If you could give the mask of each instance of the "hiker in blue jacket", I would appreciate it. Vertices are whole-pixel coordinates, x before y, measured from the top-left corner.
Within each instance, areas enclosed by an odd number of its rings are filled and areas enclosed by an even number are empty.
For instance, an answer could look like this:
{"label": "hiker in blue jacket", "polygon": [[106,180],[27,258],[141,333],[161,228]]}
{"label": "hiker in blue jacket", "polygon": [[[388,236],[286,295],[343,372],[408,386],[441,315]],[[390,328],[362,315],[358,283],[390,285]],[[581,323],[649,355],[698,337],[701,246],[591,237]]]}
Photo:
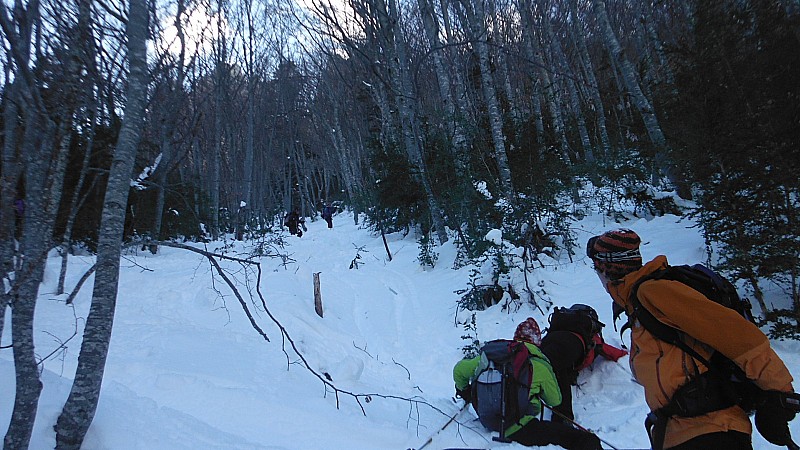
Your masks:
{"label": "hiker in blue jacket", "polygon": [[[561,394],[558,383],[548,359],[543,355],[538,346],[541,342],[541,333],[537,322],[532,318],[528,318],[517,326],[513,340],[524,343],[531,356],[528,361],[532,366],[532,377],[528,398],[530,405],[524,405],[527,413],[514,423],[507,425],[501,436],[528,446],[558,445],[570,450],[598,450],[602,448],[598,437],[590,433],[576,429],[567,424],[541,420],[537,418],[542,410],[542,401],[550,408],[559,405],[561,401]],[[463,398],[468,403],[472,402],[474,407],[482,401],[489,403],[490,399],[473,398],[473,385],[478,374],[486,363],[481,356],[466,358],[454,365],[453,373],[457,396]]]}

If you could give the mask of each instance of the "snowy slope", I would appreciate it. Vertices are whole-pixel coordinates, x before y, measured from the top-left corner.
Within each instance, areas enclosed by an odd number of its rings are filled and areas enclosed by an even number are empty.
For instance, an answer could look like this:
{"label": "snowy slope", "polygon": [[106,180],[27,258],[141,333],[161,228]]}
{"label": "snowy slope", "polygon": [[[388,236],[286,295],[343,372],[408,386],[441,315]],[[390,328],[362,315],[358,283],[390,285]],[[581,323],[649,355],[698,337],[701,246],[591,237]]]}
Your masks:
{"label": "snowy slope", "polygon": [[[314,221],[302,238],[287,236],[288,265],[275,258],[261,258],[263,274],[260,286],[269,309],[288,332],[305,359],[318,374],[327,374],[342,392],[337,396],[306,368],[260,305],[258,297],[247,296],[256,278],[236,263],[224,262],[238,284],[257,323],[271,340],[267,342],[254,330],[235,297],[199,254],[164,246],[156,257],[147,252],[128,255],[123,263],[117,313],[99,408],[83,447],[88,449],[401,449],[420,446],[460,409],[453,399],[452,365],[461,357],[464,329],[456,324],[456,290],[466,288],[471,268],[452,269],[456,251],[452,242],[438,248],[439,262],[434,269],[420,267],[415,237],[396,234],[387,237],[394,259],[389,262],[381,238],[355,226],[351,215],[336,215],[334,229],[327,229],[323,221]],[[53,425],[68,394],[77,361],[83,319],[88,313],[92,278],[71,307],[54,294],[59,260],[51,258],[36,313],[37,354],[44,358],[77,331],[66,347],[44,362],[44,387],[31,448],[45,449],[54,447]],[[617,448],[647,447],[647,439],[642,424],[646,411],[642,391],[631,379],[626,357],[616,363],[600,360],[581,374],[574,401],[577,421]],[[565,254],[558,261],[546,259],[529,281],[533,286],[541,280],[548,297],[559,306],[582,302],[594,306],[607,326],[604,337],[615,346],[622,342],[612,327],[610,301],[580,251],[571,263]],[[625,223],[642,236],[644,258],[666,253],[673,265],[704,260],[704,241],[692,224],[670,216]],[[426,449],[465,446],[492,448],[525,448],[517,444],[496,444],[468,411],[435,437]],[[510,311],[497,306],[476,314],[479,339],[510,337],[517,323],[533,315],[544,328],[547,316],[527,305]],[[0,427],[5,431],[13,406],[14,380],[11,350],[0,350]],[[576,224],[579,242],[614,226],[595,215]],[[800,373],[800,342],[773,343],[794,374]],[[73,286],[93,261],[90,257],[72,257],[67,286]],[[324,319],[314,312],[312,276],[320,272]],[[756,435],[755,449],[775,448]],[[231,257],[249,249],[243,244],[235,243]],[[348,269],[357,254],[361,255],[359,269]],[[794,421],[792,431],[800,439],[800,421]],[[457,320],[469,319],[469,312],[460,311]],[[9,342],[10,322],[1,342]],[[208,250],[215,251],[222,244],[209,244]],[[346,393],[363,394],[358,401]]]}

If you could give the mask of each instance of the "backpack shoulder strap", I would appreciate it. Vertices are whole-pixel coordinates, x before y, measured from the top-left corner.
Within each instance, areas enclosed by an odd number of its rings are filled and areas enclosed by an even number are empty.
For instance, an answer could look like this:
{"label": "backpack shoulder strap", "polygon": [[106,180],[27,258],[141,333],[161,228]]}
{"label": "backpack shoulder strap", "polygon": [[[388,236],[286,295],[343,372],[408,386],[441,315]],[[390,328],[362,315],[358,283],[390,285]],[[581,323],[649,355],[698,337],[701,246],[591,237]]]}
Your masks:
{"label": "backpack shoulder strap", "polygon": [[[667,279],[674,275],[669,272],[670,268],[666,268],[655,272],[637,281],[632,288],[630,300],[634,307],[634,312],[631,320],[637,320],[644,328],[658,339],[679,348],[711,369],[712,365],[710,361],[702,356],[695,350],[686,344],[681,338],[682,332],[675,328],[667,325],[656,318],[641,302],[638,297],[638,289],[642,283],[652,280]],[[630,321],[625,326],[630,326]]]}

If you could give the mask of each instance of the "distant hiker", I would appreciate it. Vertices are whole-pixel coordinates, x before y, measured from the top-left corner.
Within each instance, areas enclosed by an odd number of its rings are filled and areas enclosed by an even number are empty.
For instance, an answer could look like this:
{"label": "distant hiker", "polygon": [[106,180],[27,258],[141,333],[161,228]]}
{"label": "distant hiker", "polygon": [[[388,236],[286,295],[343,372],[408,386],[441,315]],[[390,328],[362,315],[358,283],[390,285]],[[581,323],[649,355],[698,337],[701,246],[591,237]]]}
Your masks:
{"label": "distant hiker", "polygon": [[551,407],[559,405],[562,400],[558,384],[550,364],[538,347],[541,342],[540,328],[534,318],[528,318],[517,327],[513,340],[495,340],[484,344],[478,357],[461,359],[454,367],[453,374],[457,396],[472,404],[482,424],[491,430],[500,432],[499,440],[504,442],[515,441],[527,446],[540,446],[552,444],[575,450],[601,450],[600,439],[593,434],[576,429],[566,424],[540,420],[536,417],[542,412],[542,402]]}
{"label": "distant hiker", "polygon": [[[651,410],[646,423],[653,449],[752,449],[751,437],[752,427],[746,411],[755,409],[755,422],[761,436],[776,445],[788,445],[792,442],[787,423],[797,414],[786,406],[793,390],[791,375],[760,329],[731,307],[711,298],[713,291],[705,295],[688,285],[689,281],[663,276],[666,271],[688,266],[669,266],[663,254],[643,265],[639,247],[642,240],[634,231],[619,228],[591,238],[587,244],[587,253],[601,282],[614,301],[615,316],[625,311],[631,328],[631,368],[636,381],[644,387],[646,401]],[[743,374],[738,383],[730,376],[737,371]]]}
{"label": "distant hiker", "polygon": [[334,207],[333,206],[329,204],[323,203],[322,216],[323,219],[327,222],[328,228],[333,228],[332,218],[333,216],[334,211]]}
{"label": "distant hiker", "polygon": [[556,376],[562,397],[562,403],[553,409],[554,413],[551,420],[555,422],[570,421],[574,420],[571,386],[576,384],[579,372],[591,365],[597,356],[601,356],[608,360],[615,361],[628,354],[628,352],[605,343],[601,333],[604,324],[600,322],[596,311],[588,305],[575,304],[568,308],[556,307],[550,316],[548,329],[539,348],[550,362]]}
{"label": "distant hiker", "polygon": [[285,224],[289,229],[290,234],[300,237],[302,236],[302,231],[299,226],[300,226],[301,220],[299,212],[297,208],[295,208],[285,216]]}

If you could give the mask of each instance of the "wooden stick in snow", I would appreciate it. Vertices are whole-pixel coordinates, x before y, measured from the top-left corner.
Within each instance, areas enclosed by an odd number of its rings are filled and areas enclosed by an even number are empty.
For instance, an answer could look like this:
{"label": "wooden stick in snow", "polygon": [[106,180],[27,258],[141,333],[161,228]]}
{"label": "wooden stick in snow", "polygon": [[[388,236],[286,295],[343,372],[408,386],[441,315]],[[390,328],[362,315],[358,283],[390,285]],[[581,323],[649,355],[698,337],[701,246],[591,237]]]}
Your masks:
{"label": "wooden stick in snow", "polygon": [[323,310],[321,297],[320,286],[320,272],[318,272],[313,274],[314,294],[315,306],[315,310],[319,317],[323,318]]}

